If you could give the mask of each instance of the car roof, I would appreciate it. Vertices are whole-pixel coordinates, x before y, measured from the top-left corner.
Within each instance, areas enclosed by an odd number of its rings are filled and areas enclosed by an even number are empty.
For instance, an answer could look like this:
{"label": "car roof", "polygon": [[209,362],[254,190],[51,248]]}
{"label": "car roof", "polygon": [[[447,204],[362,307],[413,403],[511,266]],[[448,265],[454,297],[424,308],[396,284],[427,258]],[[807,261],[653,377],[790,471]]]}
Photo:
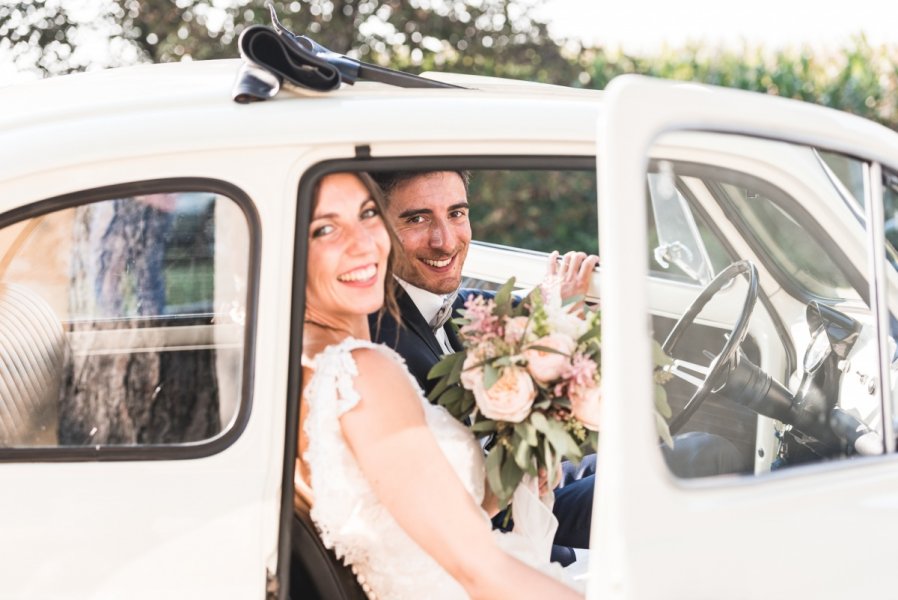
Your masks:
{"label": "car roof", "polygon": [[139,146],[145,149],[169,146],[185,149],[211,145],[362,143],[439,139],[466,141],[481,139],[593,141],[603,92],[495,78],[431,73],[425,76],[470,89],[402,88],[374,82],[360,82],[326,94],[287,87],[269,101],[242,105],[231,101],[231,90],[241,63],[238,59],[144,65],[74,74],[0,88],[0,128],[8,142],[0,151],[0,176],[37,162],[49,165],[75,153],[92,152],[95,159],[119,156]]}

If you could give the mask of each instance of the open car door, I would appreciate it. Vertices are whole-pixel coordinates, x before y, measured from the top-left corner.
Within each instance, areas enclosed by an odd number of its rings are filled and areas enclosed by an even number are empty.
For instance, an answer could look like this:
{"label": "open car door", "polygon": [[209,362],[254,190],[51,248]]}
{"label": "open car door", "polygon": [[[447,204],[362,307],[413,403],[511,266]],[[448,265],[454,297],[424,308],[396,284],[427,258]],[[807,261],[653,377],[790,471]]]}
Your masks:
{"label": "open car door", "polygon": [[[611,82],[598,129],[599,219],[603,277],[603,410],[593,524],[589,598],[842,598],[881,595],[894,560],[890,551],[898,534],[898,467],[892,421],[895,277],[889,230],[894,205],[893,172],[898,165],[898,135],[876,124],[818,106],[750,93],[626,76]],[[653,357],[646,227],[647,180],[672,170],[692,203],[721,237],[733,267],[729,281],[712,282],[700,301],[724,294],[747,294],[743,310],[719,348],[703,348],[704,363],[677,361],[653,373]],[[697,399],[715,395],[758,414],[754,469],[689,478],[676,475],[665,459],[655,414],[658,383],[672,375],[692,383]],[[771,340],[754,364],[744,359],[739,337],[754,327],[757,338]],[[710,171],[701,154],[732,157],[731,165]],[[689,407],[665,421],[675,431],[690,421]],[[702,322],[700,305],[680,321]],[[810,193],[818,184],[831,186],[833,194]],[[803,238],[803,264],[794,240]],[[678,350],[665,343],[665,351],[676,360]],[[762,310],[769,330],[757,321]],[[773,150],[785,158],[770,160]]]}

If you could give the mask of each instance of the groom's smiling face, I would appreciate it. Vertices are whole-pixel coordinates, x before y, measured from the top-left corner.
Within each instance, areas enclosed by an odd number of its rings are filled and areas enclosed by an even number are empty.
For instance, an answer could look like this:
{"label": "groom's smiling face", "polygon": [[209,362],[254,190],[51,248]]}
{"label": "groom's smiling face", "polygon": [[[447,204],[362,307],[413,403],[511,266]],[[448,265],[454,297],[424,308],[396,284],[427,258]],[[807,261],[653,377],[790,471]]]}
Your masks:
{"label": "groom's smiling face", "polygon": [[398,254],[394,271],[397,276],[415,286],[437,294],[447,294],[459,288],[464,262],[471,239],[466,187],[460,175],[454,172],[435,172],[423,174],[400,184],[389,193],[388,208],[388,217],[395,230],[402,248]]}

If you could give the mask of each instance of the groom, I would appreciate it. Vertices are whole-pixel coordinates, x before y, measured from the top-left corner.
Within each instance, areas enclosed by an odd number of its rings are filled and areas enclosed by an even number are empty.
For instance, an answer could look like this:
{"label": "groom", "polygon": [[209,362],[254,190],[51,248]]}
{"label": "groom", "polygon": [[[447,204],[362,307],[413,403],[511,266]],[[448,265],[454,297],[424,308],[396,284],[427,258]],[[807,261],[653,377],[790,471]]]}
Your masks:
{"label": "groom", "polygon": [[[472,238],[467,193],[467,173],[454,171],[435,172],[397,172],[373,174],[385,193],[387,202],[387,219],[395,230],[399,243],[394,269],[397,280],[396,296],[403,322],[400,328],[388,314],[383,315],[379,329],[374,315],[369,320],[373,340],[392,346],[406,361],[410,371],[427,393],[436,383],[427,379],[427,374],[443,355],[461,350],[462,346],[448,322],[452,312],[463,307],[466,298],[479,292],[475,290],[459,290],[464,262]],[[571,548],[588,548],[593,494],[593,475],[569,483],[556,491],[554,510],[559,522],[552,559],[567,565],[575,559]],[[550,268],[560,277],[562,297],[585,295],[598,258],[581,253],[567,253],[558,267],[553,253]]]}

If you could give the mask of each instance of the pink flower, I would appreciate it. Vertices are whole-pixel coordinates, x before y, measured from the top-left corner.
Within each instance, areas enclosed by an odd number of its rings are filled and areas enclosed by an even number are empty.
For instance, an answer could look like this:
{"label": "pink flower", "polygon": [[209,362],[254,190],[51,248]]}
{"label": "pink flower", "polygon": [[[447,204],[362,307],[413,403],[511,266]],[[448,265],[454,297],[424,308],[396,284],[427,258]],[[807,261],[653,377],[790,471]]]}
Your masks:
{"label": "pink flower", "polygon": [[474,384],[473,391],[478,408],[484,416],[491,419],[515,423],[523,421],[530,413],[531,406],[537,394],[533,381],[526,371],[520,367],[510,366],[502,369],[500,377],[489,389],[485,388],[483,378],[479,378]]}
{"label": "pink flower", "polygon": [[529,317],[519,316],[507,320],[505,324],[505,331],[504,338],[507,343],[514,345],[521,341],[525,335],[527,326],[529,322]]}
{"label": "pink flower", "polygon": [[577,353],[572,358],[570,366],[562,373],[562,377],[570,381],[571,385],[583,387],[588,387],[594,385],[598,379],[598,366],[594,360],[581,353]]}
{"label": "pink flower", "polygon": [[460,380],[463,387],[469,390],[474,390],[478,382],[482,383],[484,375],[482,366],[477,366],[482,360],[478,353],[469,351],[464,361],[462,371],[460,376]]}
{"label": "pink flower", "polygon": [[572,385],[569,391],[569,395],[572,405],[572,410],[575,417],[579,421],[588,429],[595,431],[599,431],[600,425],[600,417],[602,398],[602,392],[601,387],[593,382],[593,385],[587,386]]}
{"label": "pink flower", "polygon": [[552,349],[554,351],[545,351],[531,347],[525,350],[523,354],[527,361],[527,368],[534,379],[541,383],[545,384],[559,378],[570,366],[570,355],[576,347],[576,342],[568,336],[558,333],[552,333],[533,342],[532,346],[540,346]]}
{"label": "pink flower", "polygon": [[498,334],[499,326],[499,318],[492,314],[495,304],[492,299],[486,301],[482,296],[476,295],[468,298],[465,303],[465,318],[471,322],[461,327],[460,333],[474,337],[488,337],[492,335]]}

